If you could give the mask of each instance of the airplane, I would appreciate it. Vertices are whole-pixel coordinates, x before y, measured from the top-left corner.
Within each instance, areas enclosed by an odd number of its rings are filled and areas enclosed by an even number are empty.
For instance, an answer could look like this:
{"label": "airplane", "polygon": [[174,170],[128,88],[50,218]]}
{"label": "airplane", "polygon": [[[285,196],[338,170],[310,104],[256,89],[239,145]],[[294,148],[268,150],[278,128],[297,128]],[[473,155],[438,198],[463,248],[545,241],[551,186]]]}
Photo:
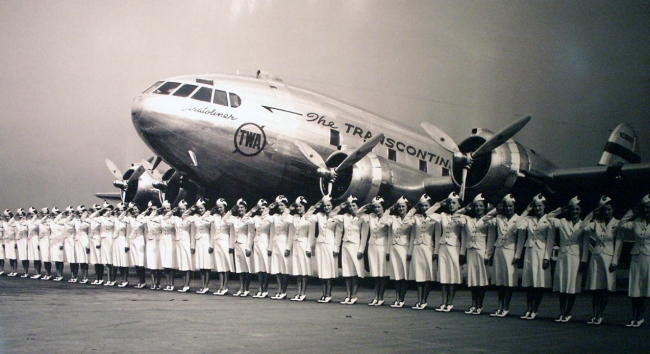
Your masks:
{"label": "airplane", "polygon": [[[259,198],[272,199],[281,194],[291,197],[304,196],[313,204],[327,193],[336,204],[354,195],[362,206],[379,195],[391,204],[402,196],[416,202],[424,192],[436,200],[443,200],[451,191],[459,191],[465,201],[481,192],[493,204],[508,193],[513,193],[519,201],[519,210],[537,193],[543,192],[551,202],[564,203],[576,194],[593,206],[604,193],[624,202],[635,203],[647,192],[650,173],[650,163],[640,163],[638,137],[631,126],[620,124],[611,135],[598,167],[560,168],[512,138],[532,119],[524,116],[496,133],[477,127],[459,144],[430,122],[423,122],[421,127],[408,127],[396,120],[390,120],[309,90],[290,86],[267,72],[258,71],[250,75],[187,75],[160,80],[135,97],[131,109],[131,119],[138,134],[156,155],[156,159],[135,164],[125,174],[115,173],[121,201],[142,203],[148,199],[176,203],[183,198],[193,200],[202,197],[212,200],[221,197],[232,200],[242,197],[253,203]],[[171,167],[163,176],[155,169],[162,160]]]}

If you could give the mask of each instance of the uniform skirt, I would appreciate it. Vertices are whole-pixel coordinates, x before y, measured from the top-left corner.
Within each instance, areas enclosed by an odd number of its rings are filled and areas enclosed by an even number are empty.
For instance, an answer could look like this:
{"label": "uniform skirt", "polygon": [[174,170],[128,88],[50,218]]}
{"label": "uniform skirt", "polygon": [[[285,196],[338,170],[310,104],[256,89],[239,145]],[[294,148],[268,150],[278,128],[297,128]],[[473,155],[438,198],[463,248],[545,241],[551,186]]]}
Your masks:
{"label": "uniform skirt", "polygon": [[97,246],[101,245],[101,241],[98,239],[90,239],[90,246],[89,263],[92,264],[102,264],[101,259],[101,249],[97,249]]}
{"label": "uniform skirt", "polygon": [[4,240],[1,239],[1,236],[0,238],[0,260],[4,260],[6,257],[5,247]]}
{"label": "uniform skirt", "polygon": [[389,262],[390,278],[394,280],[404,280],[408,279],[407,247],[400,245],[392,245],[390,252],[390,260]]}
{"label": "uniform skirt", "polygon": [[28,260],[28,240],[25,238],[20,239],[16,240],[17,249],[17,253],[18,259],[23,260]]}
{"label": "uniform skirt", "polygon": [[63,262],[64,260],[64,251],[65,250],[61,249],[62,243],[60,242],[53,242],[52,244],[51,242],[50,253],[50,258],[52,262]]}
{"label": "uniform skirt", "polygon": [[285,257],[284,254],[287,248],[286,242],[278,241],[273,242],[272,253],[270,261],[270,274],[290,274],[292,268],[291,261],[291,257]]}
{"label": "uniform skirt", "polygon": [[641,254],[631,256],[629,275],[629,287],[628,296],[633,297],[650,297],[650,256]]}
{"label": "uniform skirt", "polygon": [[372,277],[384,277],[389,276],[388,263],[386,260],[387,246],[383,245],[372,244],[368,245],[368,250],[369,276]]}
{"label": "uniform skirt", "polygon": [[295,241],[294,240],[291,252],[291,264],[292,266],[291,275],[298,276],[309,276],[312,274],[311,265],[311,258],[307,257],[306,252],[311,250],[306,243]]}
{"label": "uniform skirt", "polygon": [[518,284],[517,278],[515,270],[515,265],[512,264],[515,253],[515,249],[506,249],[502,247],[495,248],[493,259],[492,278],[492,284],[497,286],[516,287]]}
{"label": "uniform skirt", "polygon": [[414,280],[418,282],[435,281],[436,269],[434,269],[433,256],[433,247],[429,245],[420,244],[418,245],[414,245],[409,273],[409,280]]}
{"label": "uniform skirt", "polygon": [[143,267],[146,265],[146,259],[145,240],[143,236],[139,236],[133,239],[129,239],[129,244],[130,264],[134,266]]}
{"label": "uniform skirt", "polygon": [[580,260],[580,256],[562,252],[558,254],[558,258],[555,269],[553,287],[553,291],[558,291],[562,293],[575,294],[581,292],[582,276],[579,272]]}
{"label": "uniform skirt", "polygon": [[241,273],[251,273],[251,257],[246,257],[245,253],[246,251],[246,244],[236,243],[234,245],[234,253],[233,251],[234,260],[233,264],[234,268],[234,272],[238,274]]}
{"label": "uniform skirt", "polygon": [[44,237],[39,239],[39,243],[38,244],[40,249],[39,250],[39,257],[42,262],[50,262],[51,259],[50,254],[50,238],[48,237]]}
{"label": "uniform skirt", "polygon": [[176,268],[176,264],[175,257],[176,257],[175,250],[175,241],[172,237],[168,236],[162,238],[159,242],[159,248],[161,264],[162,268]]}
{"label": "uniform skirt", "polygon": [[5,258],[13,260],[17,259],[16,243],[15,240],[7,240],[9,241],[5,241]]}
{"label": "uniform skirt", "polygon": [[[232,258],[229,252],[229,239],[222,239],[220,240],[215,240],[215,244],[213,256],[213,260],[214,264],[213,268],[218,272],[229,272],[233,271],[233,265]],[[198,246],[199,240],[197,240],[197,254],[198,252]],[[199,265],[197,262],[197,268]]]}
{"label": "uniform skirt", "polygon": [[176,242],[176,248],[175,246],[176,254],[176,263],[178,271],[190,271],[194,270],[193,263],[193,256],[191,252],[191,247],[190,240],[180,240]]}
{"label": "uniform skirt", "polygon": [[112,264],[112,245],[113,239],[109,236],[110,237],[105,237],[101,238],[100,257],[100,261],[105,264]]}
{"label": "uniform skirt", "polygon": [[343,242],[341,254],[342,260],[342,277],[358,276],[363,278],[365,275],[365,271],[363,262],[363,258],[358,260],[357,255],[360,249],[360,245],[355,243],[347,242]]}
{"label": "uniform skirt", "polygon": [[88,238],[87,237],[83,237],[83,238],[79,240],[75,240],[75,247],[74,245],[75,253],[75,258],[77,263],[86,264],[90,263],[89,262],[89,255],[86,251],[90,246],[88,242]]}
{"label": "uniform skirt", "polygon": [[332,279],[337,277],[338,273],[336,259],[333,254],[334,250],[334,246],[330,244],[324,243],[317,243],[315,250],[315,254],[317,263],[317,276],[322,279]]}
{"label": "uniform skirt", "polygon": [[28,239],[27,257],[29,257],[26,259],[33,261],[39,261],[40,259],[39,244],[39,238],[37,237],[33,237]]}
{"label": "uniform skirt", "polygon": [[148,239],[145,246],[146,258],[146,268],[154,270],[158,270],[162,269],[158,244],[159,244],[159,240],[153,239]]}
{"label": "uniform skirt", "polygon": [[522,287],[549,288],[551,287],[551,282],[550,265],[547,269],[543,269],[543,265],[545,250],[537,247],[528,247],[525,251],[524,264],[522,276]]}
{"label": "uniform skirt", "polygon": [[459,248],[454,246],[444,244],[440,246],[438,258],[438,281],[442,284],[460,284],[462,280],[459,261]]}
{"label": "uniform skirt", "polygon": [[467,283],[468,287],[485,286],[489,285],[489,282],[487,268],[485,264],[485,250],[480,250],[473,248],[471,248],[467,250],[466,256],[467,260]]}
{"label": "uniform skirt", "polygon": [[253,246],[252,265],[251,263],[252,270],[251,272],[259,273],[260,272],[270,272],[269,262],[268,249],[268,244],[266,243],[255,242]]}
{"label": "uniform skirt", "polygon": [[587,279],[586,284],[586,290],[597,290],[606,289],[612,292],[616,291],[616,272],[610,272],[609,267],[612,261],[612,255],[607,255],[602,252],[598,254],[592,254],[590,262],[589,262]]}
{"label": "uniform skirt", "polygon": [[114,239],[112,243],[112,265],[116,267],[130,267],[130,255],[124,250],[128,245],[126,238],[127,237],[121,236]]}

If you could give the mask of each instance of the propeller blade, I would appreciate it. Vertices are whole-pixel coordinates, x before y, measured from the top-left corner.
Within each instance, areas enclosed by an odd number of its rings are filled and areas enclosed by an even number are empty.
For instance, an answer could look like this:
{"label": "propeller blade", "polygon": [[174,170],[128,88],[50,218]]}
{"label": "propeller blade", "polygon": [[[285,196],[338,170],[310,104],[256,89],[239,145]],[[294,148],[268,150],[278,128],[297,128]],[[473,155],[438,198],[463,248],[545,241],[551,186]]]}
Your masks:
{"label": "propeller blade", "polygon": [[117,179],[123,180],[123,176],[120,170],[119,169],[111,160],[107,159],[106,158],[105,162],[112,175]]}
{"label": "propeller blade", "polygon": [[504,143],[511,138],[523,128],[532,118],[531,116],[527,116],[510,124],[496,134],[477,149],[472,155],[474,157],[490,152],[500,146]]}
{"label": "propeller blade", "polygon": [[335,172],[339,172],[354,165],[357,162],[364,158],[384,137],[384,133],[380,133],[380,134],[368,140],[351,153],[336,167]]}
{"label": "propeller blade", "polygon": [[460,193],[460,197],[463,202],[464,200],[465,192],[467,176],[468,174],[469,167],[464,167],[462,171],[462,180]]}
{"label": "propeller blade", "polygon": [[294,144],[302,154],[304,156],[314,165],[318,167],[319,169],[328,170],[328,168],[325,163],[321,156],[310,146],[306,143],[299,140],[295,140]]}
{"label": "propeller blade", "polygon": [[145,169],[143,165],[139,163],[134,163],[131,168],[133,172],[128,178],[128,182],[131,182],[137,180],[145,171]]}
{"label": "propeller blade", "polygon": [[141,163],[144,168],[150,172],[153,178],[158,181],[162,181],[162,176],[159,171],[156,170],[151,163],[147,160],[142,160]]}
{"label": "propeller blade", "polygon": [[444,149],[454,154],[460,151],[457,145],[450,136],[440,129],[432,124],[426,122],[422,122],[421,126],[430,137]]}

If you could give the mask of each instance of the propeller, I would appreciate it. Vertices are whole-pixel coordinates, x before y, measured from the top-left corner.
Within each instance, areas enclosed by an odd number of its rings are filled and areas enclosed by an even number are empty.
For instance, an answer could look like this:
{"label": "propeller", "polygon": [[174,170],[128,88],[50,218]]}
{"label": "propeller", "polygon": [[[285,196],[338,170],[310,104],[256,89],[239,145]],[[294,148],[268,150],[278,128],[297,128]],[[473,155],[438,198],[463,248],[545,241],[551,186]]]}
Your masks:
{"label": "propeller", "polygon": [[369,139],[348,155],[338,166],[330,168],[326,164],[322,157],[308,144],[297,139],[294,144],[298,149],[311,163],[317,167],[316,173],[319,177],[328,179],[328,195],[331,194],[333,184],[340,172],[352,166],[365,157],[384,137],[383,133]]}
{"label": "propeller", "polygon": [[482,155],[489,153],[500,146],[515,135],[532,119],[531,116],[526,116],[513,122],[494,135],[488,140],[483,143],[479,148],[472,152],[461,152],[459,148],[452,138],[437,127],[427,122],[423,122],[421,126],[430,137],[444,149],[453,154],[454,162],[463,166],[461,184],[460,197],[464,200],[465,191],[468,172],[471,168],[473,160]]}
{"label": "propeller", "polygon": [[113,183],[113,185],[121,190],[121,196],[124,200],[125,191],[128,189],[129,183],[137,180],[145,171],[142,163],[133,163],[131,167],[123,174],[122,174],[120,170],[110,159],[106,159],[105,162],[111,173],[116,179]]}

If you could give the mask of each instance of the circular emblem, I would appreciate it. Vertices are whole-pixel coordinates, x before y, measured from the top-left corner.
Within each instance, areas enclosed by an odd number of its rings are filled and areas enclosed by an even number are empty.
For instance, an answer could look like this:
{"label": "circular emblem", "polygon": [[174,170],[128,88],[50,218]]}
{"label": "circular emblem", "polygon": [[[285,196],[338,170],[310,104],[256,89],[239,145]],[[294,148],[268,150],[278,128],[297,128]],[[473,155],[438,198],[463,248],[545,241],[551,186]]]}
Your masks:
{"label": "circular emblem", "polygon": [[234,141],[235,151],[245,156],[253,156],[257,155],[263,151],[266,145],[266,136],[262,126],[252,123],[245,123],[235,130]]}

